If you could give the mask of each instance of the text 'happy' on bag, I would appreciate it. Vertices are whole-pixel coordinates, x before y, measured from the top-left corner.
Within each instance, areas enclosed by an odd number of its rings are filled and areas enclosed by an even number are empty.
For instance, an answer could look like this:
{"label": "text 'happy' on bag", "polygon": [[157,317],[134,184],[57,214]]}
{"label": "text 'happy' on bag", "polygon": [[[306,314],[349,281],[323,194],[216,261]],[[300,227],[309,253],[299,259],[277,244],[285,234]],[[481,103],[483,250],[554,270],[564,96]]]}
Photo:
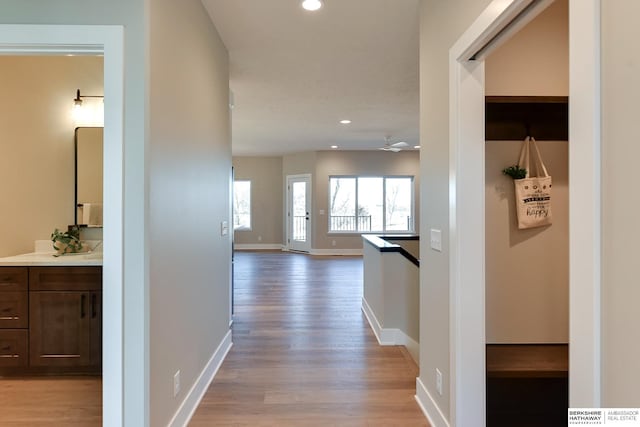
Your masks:
{"label": "text 'happy' on bag", "polygon": [[[549,225],[552,223],[551,196],[552,179],[547,170],[543,162],[538,148],[534,138],[527,137],[524,141],[522,146],[518,163],[519,168],[527,170],[525,178],[519,179],[514,179],[518,226],[519,229],[525,229]],[[535,163],[536,173],[535,177],[531,172],[531,163]],[[535,158],[533,162],[530,161],[532,147],[533,149]]]}

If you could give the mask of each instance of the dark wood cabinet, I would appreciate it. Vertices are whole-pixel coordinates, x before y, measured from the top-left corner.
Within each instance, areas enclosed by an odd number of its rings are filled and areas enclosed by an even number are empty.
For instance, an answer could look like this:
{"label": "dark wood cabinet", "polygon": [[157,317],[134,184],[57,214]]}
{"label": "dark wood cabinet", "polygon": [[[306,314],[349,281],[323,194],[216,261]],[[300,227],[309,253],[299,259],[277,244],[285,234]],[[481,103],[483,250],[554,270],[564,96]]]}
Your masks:
{"label": "dark wood cabinet", "polygon": [[94,267],[31,267],[29,273],[29,286],[30,328],[29,341],[31,366],[67,367],[72,366],[82,367],[99,365],[100,361],[98,355],[101,351],[101,307],[97,306],[101,303],[101,269]]}
{"label": "dark wood cabinet", "polygon": [[0,368],[20,368],[28,365],[28,267],[2,267],[0,271]]}
{"label": "dark wood cabinet", "polygon": [[7,329],[5,330],[0,330],[0,368],[20,368],[28,366],[28,343],[28,329]]}
{"label": "dark wood cabinet", "polygon": [[25,291],[0,292],[0,328],[28,328],[28,293]]}
{"label": "dark wood cabinet", "polygon": [[18,373],[53,373],[98,372],[101,368],[102,338],[102,267],[0,267],[0,368],[23,367]]}

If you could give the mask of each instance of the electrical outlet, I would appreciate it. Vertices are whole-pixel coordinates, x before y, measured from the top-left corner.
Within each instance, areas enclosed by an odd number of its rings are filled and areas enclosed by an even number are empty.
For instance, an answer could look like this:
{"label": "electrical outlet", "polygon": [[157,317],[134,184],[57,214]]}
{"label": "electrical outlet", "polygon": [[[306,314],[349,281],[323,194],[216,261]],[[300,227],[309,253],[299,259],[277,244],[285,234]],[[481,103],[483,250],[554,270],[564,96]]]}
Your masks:
{"label": "electrical outlet", "polygon": [[332,244],[331,242],[332,246],[336,246],[336,241],[334,240],[332,240]]}
{"label": "electrical outlet", "polygon": [[262,240],[262,236],[258,236],[257,240],[259,241],[257,242],[261,242]]}
{"label": "electrical outlet", "polygon": [[174,374],[173,381],[173,396],[175,397],[179,394],[180,390],[180,370],[179,370]]}
{"label": "electrical outlet", "polygon": [[443,396],[443,380],[441,371],[437,368],[436,369],[436,389],[439,395]]}

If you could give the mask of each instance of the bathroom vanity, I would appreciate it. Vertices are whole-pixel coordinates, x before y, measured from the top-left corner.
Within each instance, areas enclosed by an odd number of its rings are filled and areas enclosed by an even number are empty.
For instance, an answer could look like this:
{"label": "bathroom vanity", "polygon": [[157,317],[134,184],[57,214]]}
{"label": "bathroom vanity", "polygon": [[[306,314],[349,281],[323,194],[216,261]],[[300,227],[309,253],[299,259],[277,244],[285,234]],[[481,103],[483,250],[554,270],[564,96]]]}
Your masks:
{"label": "bathroom vanity", "polygon": [[32,253],[0,259],[0,375],[66,374],[101,373],[102,332],[102,253],[54,257],[52,253]]}

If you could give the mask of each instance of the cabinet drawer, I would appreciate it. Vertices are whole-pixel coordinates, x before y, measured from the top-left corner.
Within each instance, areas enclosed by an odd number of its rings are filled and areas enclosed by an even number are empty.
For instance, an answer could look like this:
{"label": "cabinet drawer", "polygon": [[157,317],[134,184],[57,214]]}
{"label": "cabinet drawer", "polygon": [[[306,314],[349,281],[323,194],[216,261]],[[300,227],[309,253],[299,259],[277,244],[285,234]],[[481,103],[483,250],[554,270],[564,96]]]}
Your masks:
{"label": "cabinet drawer", "polygon": [[28,292],[23,291],[21,292],[0,292],[0,328],[28,328]]}
{"label": "cabinet drawer", "polygon": [[28,267],[0,267],[0,291],[28,291]]}
{"label": "cabinet drawer", "polygon": [[93,267],[30,267],[29,276],[29,291],[98,291],[102,290],[102,267],[97,266]]}
{"label": "cabinet drawer", "polygon": [[27,366],[28,358],[27,350],[28,334],[27,330],[0,330],[0,367],[23,367]]}

